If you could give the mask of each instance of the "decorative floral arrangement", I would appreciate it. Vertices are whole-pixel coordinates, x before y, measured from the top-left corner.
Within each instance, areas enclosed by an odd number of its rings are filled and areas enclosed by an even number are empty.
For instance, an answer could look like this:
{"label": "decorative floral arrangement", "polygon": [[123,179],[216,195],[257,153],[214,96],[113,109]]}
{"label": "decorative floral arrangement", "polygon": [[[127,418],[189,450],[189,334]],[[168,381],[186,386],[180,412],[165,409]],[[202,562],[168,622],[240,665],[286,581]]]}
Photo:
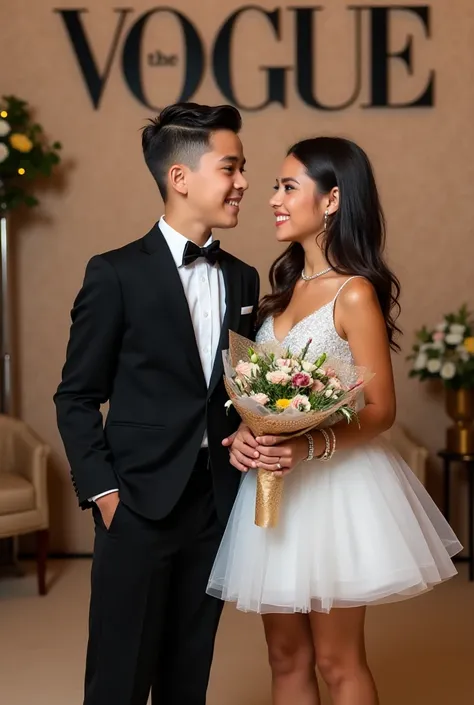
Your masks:
{"label": "decorative floral arrangement", "polygon": [[[323,422],[337,414],[349,422],[357,418],[355,406],[356,398],[372,376],[365,368],[357,367],[323,354],[313,362],[306,359],[311,343],[311,339],[298,356],[276,343],[255,344],[230,330],[229,337],[229,350],[223,353],[225,375],[224,380],[229,397],[226,407],[233,406],[255,436],[268,435],[277,435],[283,440],[321,426]],[[255,522],[259,527],[272,527],[277,525],[282,494],[282,479],[260,468],[257,472],[257,486]]]}
{"label": "decorative floral arrangement", "polygon": [[414,362],[410,373],[410,377],[417,377],[422,381],[430,379],[441,379],[445,386],[454,389],[474,389],[474,346],[473,325],[470,312],[464,304],[457,313],[446,315],[443,320],[432,329],[428,329],[425,325],[416,335],[417,341],[414,345],[412,354],[407,358]]}
{"label": "decorative floral arrangement", "polygon": [[[362,380],[345,386],[331,366],[322,367],[327,360],[327,354],[322,354],[313,364],[305,359],[311,342],[310,339],[298,357],[287,350],[279,357],[273,352],[264,351],[260,353],[250,346],[248,350],[248,361],[240,360],[235,368],[234,382],[240,398],[249,398],[262,413],[293,415],[297,412],[324,411],[330,410],[338,402],[338,412],[349,421],[356,415],[352,407],[340,403],[350,390],[354,389]],[[234,403],[230,400],[226,403],[227,408]]]}
{"label": "decorative floral arrangement", "polygon": [[31,119],[28,104],[14,96],[3,96],[0,106],[0,210],[4,212],[15,208],[22,204],[29,206],[34,206],[38,204],[38,200],[28,192],[25,180],[29,181],[39,176],[50,176],[53,166],[61,162],[58,152],[61,148],[61,144],[55,141],[50,147],[44,136],[42,127]]}

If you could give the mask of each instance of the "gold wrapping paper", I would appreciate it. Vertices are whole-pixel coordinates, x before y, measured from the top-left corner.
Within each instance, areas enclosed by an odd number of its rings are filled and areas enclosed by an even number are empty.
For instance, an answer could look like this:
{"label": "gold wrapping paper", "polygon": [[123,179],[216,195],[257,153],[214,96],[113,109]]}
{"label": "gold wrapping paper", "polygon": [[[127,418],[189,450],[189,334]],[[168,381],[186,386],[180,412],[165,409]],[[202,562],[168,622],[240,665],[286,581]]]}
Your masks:
{"label": "gold wrapping paper", "polygon": [[259,469],[257,473],[257,484],[255,508],[255,524],[260,527],[265,528],[274,528],[278,523],[283,492],[284,482],[284,477],[277,477],[271,472]]}
{"label": "gold wrapping paper", "polygon": [[[282,437],[281,441],[301,434],[315,427],[314,419],[309,420],[310,413],[303,415],[298,419],[300,423],[292,424],[285,421],[284,417],[264,416],[254,413],[239,404],[239,399],[227,378],[224,378],[226,390],[242,420],[251,430],[255,437],[266,435],[277,435]],[[283,495],[284,478],[276,476],[271,472],[258,468],[257,475],[257,485],[255,511],[255,525],[264,528],[274,528],[278,523],[280,507]],[[303,421],[303,428],[294,428],[300,426]]]}
{"label": "gold wrapping paper", "polygon": [[[229,331],[229,350],[224,352],[224,367],[225,371],[224,382],[229,397],[242,420],[251,430],[255,437],[266,435],[276,435],[280,437],[280,442],[302,434],[321,425],[325,420],[334,415],[337,410],[344,405],[354,404],[362,389],[373,376],[364,369],[352,366],[332,358],[327,358],[327,364],[334,368],[339,378],[345,383],[349,383],[357,378],[363,381],[355,389],[347,393],[342,400],[325,411],[313,411],[296,415],[276,414],[265,414],[248,408],[233,380],[233,371],[238,362],[248,358],[248,348],[253,348],[257,354],[270,351],[282,356],[286,353],[285,349],[276,344],[259,345],[231,331]],[[264,528],[274,528],[278,523],[280,508],[283,496],[284,479],[262,469],[258,469],[255,511],[255,525]]]}
{"label": "gold wrapping paper", "polygon": [[[274,528],[278,522],[280,506],[282,500],[284,480],[271,472],[258,468],[257,475],[257,485],[255,511],[255,525],[264,528]],[[254,436],[273,435],[280,435],[285,432],[281,424],[276,423],[275,416],[260,416],[239,405],[238,398],[228,379],[224,378],[226,390],[242,420],[251,430]],[[297,432],[284,437],[289,438],[300,433]],[[307,429],[306,425],[301,434]]]}

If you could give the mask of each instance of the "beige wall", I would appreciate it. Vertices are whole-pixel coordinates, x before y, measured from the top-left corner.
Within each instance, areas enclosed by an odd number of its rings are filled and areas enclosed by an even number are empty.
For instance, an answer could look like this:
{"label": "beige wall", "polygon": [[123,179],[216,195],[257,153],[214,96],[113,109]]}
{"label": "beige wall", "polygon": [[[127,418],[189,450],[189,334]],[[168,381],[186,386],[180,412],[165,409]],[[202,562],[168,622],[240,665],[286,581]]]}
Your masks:
{"label": "beige wall", "polygon": [[[394,98],[406,99],[421,92],[430,68],[436,69],[436,107],[430,110],[363,110],[357,104],[342,112],[324,113],[307,108],[295,94],[290,73],[288,110],[274,106],[262,112],[244,114],[244,140],[251,186],[237,231],[221,234],[227,248],[259,267],[266,288],[266,273],[278,250],[267,203],[283,151],[295,138],[326,133],[347,136],[359,142],[372,157],[388,220],[390,260],[401,280],[403,291],[401,324],[406,333],[403,353],[394,359],[399,401],[399,419],[434,453],[442,446],[447,422],[440,396],[407,379],[405,356],[411,342],[413,329],[466,301],[474,307],[473,270],[474,96],[471,86],[474,6],[471,0],[431,0],[433,39],[426,41],[417,20],[396,20],[392,33],[393,47],[402,46],[407,29],[414,33],[415,76],[407,77],[402,63],[393,63]],[[52,0],[17,0],[0,4],[0,57],[2,93],[15,93],[31,102],[50,136],[64,143],[65,168],[55,190],[41,190],[42,209],[17,225],[17,307],[19,338],[18,362],[21,384],[21,415],[50,443],[54,451],[50,482],[54,550],[88,552],[93,537],[89,515],[77,510],[51,398],[58,382],[68,334],[70,308],[89,256],[143,235],[161,213],[163,207],[141,157],[139,129],[151,112],[135,101],[124,84],[117,56],[100,110],[93,110]],[[263,18],[247,17],[239,30],[234,53],[238,69],[237,89],[243,101],[255,102],[262,98],[264,86],[258,65],[287,65],[293,62],[293,36],[291,12],[283,12],[283,40],[277,45]],[[338,102],[346,98],[353,84],[353,25],[344,0],[330,0],[320,26],[318,80],[323,101]],[[176,0],[172,5],[188,14],[209,44],[225,17],[240,4],[234,0]],[[87,26],[100,66],[104,64],[115,24],[112,0],[87,0]],[[179,67],[146,69],[145,84],[151,98],[159,104],[175,100],[181,75]],[[167,53],[182,52],[178,29],[170,17],[152,22],[146,36],[146,52],[158,48]],[[223,102],[209,72],[195,97],[200,102]],[[133,0],[134,19],[155,3]],[[268,9],[293,3],[260,0],[259,5]],[[58,0],[59,7],[78,7],[76,0]],[[367,71],[365,66],[363,95],[367,96]],[[318,4],[301,0],[299,6]]]}

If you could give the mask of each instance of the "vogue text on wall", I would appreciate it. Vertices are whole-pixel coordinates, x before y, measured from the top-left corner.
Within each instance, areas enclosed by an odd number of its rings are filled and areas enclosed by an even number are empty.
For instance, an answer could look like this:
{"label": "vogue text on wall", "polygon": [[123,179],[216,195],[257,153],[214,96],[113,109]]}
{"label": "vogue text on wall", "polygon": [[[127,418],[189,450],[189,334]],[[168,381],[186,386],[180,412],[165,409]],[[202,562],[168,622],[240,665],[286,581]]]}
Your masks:
{"label": "vogue text on wall", "polygon": [[[96,110],[100,107],[112,71],[119,64],[127,89],[144,106],[156,110],[163,106],[151,104],[144,87],[144,71],[154,69],[157,82],[170,80],[164,72],[167,67],[182,66],[182,85],[177,85],[175,100],[184,101],[193,100],[206,74],[210,70],[224,99],[242,110],[259,112],[273,103],[287,107],[289,82],[293,80],[298,97],[309,107],[323,111],[341,111],[359,102],[361,108],[407,109],[434,106],[435,72],[430,70],[422,78],[423,89],[403,102],[396,102],[393,97],[394,62],[401,62],[404,69],[403,76],[397,71],[398,81],[416,73],[414,44],[431,40],[431,7],[426,5],[398,5],[394,6],[350,5],[345,10],[351,14],[354,36],[354,83],[346,99],[338,104],[329,104],[320,99],[315,69],[324,60],[318,41],[318,23],[325,6],[304,7],[292,6],[268,10],[257,5],[245,5],[232,12],[217,29],[209,48],[203,41],[198,21],[171,7],[155,7],[137,16],[132,8],[111,9],[111,26],[110,43],[104,67],[99,67],[87,28],[94,20],[94,13],[84,9],[54,9],[62,23],[67,40],[74,55],[92,105]],[[274,42],[281,42],[285,13],[291,14],[293,30],[294,60],[290,66],[267,66],[263,55],[259,69],[266,76],[263,99],[252,105],[246,104],[236,95],[235,78],[239,69],[238,62],[232,61],[233,44],[243,17],[259,16],[265,20],[266,30]],[[158,48],[144,56],[144,34],[150,22],[159,20],[164,14],[171,15],[181,31],[182,43],[172,54],[166,54]],[[407,25],[404,47],[395,50],[390,47],[391,25],[397,14]],[[369,56],[368,75],[363,75],[362,60],[363,52]],[[368,100],[362,102],[360,98],[364,79],[368,88]],[[415,37],[414,25],[420,25]],[[241,42],[241,51],[245,51],[245,42]]]}

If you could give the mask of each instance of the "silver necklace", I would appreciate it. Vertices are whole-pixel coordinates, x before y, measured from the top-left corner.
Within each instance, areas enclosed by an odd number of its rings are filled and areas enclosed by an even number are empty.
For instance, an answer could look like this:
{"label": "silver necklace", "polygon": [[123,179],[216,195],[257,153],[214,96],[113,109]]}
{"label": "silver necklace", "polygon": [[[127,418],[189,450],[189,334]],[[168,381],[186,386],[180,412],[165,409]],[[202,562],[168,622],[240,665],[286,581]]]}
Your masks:
{"label": "silver necklace", "polygon": [[328,267],[322,271],[310,276],[307,276],[304,271],[304,268],[301,273],[301,278],[305,281],[310,281],[320,277],[325,274],[329,272],[333,269],[332,267]]}

